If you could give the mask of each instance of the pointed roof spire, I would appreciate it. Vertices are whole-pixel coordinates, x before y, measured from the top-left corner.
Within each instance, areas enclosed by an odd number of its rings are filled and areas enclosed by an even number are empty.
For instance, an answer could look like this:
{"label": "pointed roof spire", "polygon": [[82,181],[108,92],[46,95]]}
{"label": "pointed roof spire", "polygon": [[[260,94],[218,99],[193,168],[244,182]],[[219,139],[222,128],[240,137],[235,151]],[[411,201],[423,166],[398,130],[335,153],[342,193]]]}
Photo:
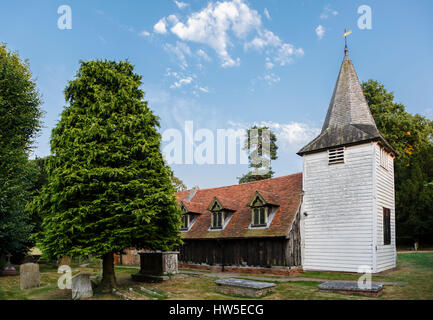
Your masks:
{"label": "pointed roof spire", "polygon": [[[397,154],[382,136],[377,128],[364,94],[352,62],[348,56],[347,41],[345,42],[345,54],[336,83],[329,107],[320,135],[299,151],[298,155],[326,150],[326,149],[368,142],[369,141],[380,141],[390,153]],[[345,33],[345,38],[349,34],[350,31]]]}

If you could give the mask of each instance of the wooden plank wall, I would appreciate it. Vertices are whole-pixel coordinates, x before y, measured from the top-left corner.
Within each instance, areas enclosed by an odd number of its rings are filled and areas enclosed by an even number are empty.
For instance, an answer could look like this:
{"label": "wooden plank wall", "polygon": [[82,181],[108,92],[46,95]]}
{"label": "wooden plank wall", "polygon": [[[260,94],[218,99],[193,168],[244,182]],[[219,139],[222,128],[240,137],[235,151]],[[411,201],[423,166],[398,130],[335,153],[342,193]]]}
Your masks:
{"label": "wooden plank wall", "polygon": [[[377,249],[376,254],[376,272],[380,272],[389,269],[396,267],[396,252],[395,229],[395,204],[394,167],[393,158],[389,155],[387,155],[386,160],[388,162],[387,170],[380,165],[380,156],[381,150],[380,146],[375,145],[375,150],[376,190],[376,209],[375,213],[377,221],[376,223],[377,227],[375,236]],[[384,245],[383,224],[383,208],[389,208],[391,211],[391,245]]]}
{"label": "wooden plank wall", "polygon": [[301,266],[300,230],[299,229],[299,214],[297,214],[288,238],[282,237],[253,238],[231,239],[214,239],[184,240],[184,245],[179,248],[180,253],[179,257],[179,261],[183,263],[192,264],[220,265],[235,266],[263,267],[280,266]]}
{"label": "wooden plank wall", "polygon": [[373,266],[373,230],[374,182],[373,174],[374,170],[373,144],[367,143],[359,145],[345,147],[345,162],[341,164],[328,165],[328,151],[304,155],[304,186],[303,210],[309,214],[303,220],[304,257],[303,270],[312,270],[357,272],[360,266]]}

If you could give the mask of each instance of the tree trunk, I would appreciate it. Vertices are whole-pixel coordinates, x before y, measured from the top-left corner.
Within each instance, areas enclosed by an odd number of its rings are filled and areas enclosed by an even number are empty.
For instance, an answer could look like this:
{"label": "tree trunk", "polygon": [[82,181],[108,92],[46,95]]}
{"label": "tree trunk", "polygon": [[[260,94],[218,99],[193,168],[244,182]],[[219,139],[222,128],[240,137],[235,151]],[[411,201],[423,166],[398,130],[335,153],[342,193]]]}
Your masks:
{"label": "tree trunk", "polygon": [[103,256],[103,276],[100,284],[99,285],[99,289],[102,291],[107,292],[105,291],[111,292],[113,288],[116,288],[117,286],[114,268],[114,254],[111,252]]}

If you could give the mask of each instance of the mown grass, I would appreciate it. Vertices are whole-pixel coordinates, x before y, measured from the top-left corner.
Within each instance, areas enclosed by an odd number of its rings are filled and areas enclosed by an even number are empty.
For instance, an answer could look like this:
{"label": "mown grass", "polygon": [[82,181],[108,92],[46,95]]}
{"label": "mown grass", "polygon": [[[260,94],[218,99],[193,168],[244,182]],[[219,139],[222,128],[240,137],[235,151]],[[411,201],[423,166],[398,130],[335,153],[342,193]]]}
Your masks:
{"label": "mown grass", "polygon": [[[382,295],[376,298],[327,292],[320,292],[316,286],[322,282],[314,281],[277,282],[273,292],[262,298],[266,300],[341,299],[433,299],[433,253],[419,253],[404,253],[398,254],[398,260],[397,269],[387,273],[373,276],[373,281],[402,282],[407,282],[406,286],[386,286]],[[137,272],[137,268],[129,268],[121,266],[116,268],[116,275],[119,286],[119,290],[127,293],[138,299],[146,300],[165,299],[188,300],[196,299],[201,300],[222,300],[249,299],[243,297],[227,295],[216,292],[215,275],[208,272],[196,273],[192,276],[186,275],[175,277],[166,282],[149,284],[133,282],[130,275]],[[7,277],[0,277],[0,299],[31,300],[71,299],[71,290],[59,290],[56,283],[60,275],[57,271],[57,267],[53,265],[41,265],[41,287],[27,290],[19,290],[19,276]],[[299,277],[336,280],[357,280],[360,275],[354,274],[327,272],[305,272]],[[74,272],[86,272],[95,275],[100,275],[101,270],[96,268],[85,268],[72,266]],[[96,294],[91,298],[96,300],[105,299],[120,299],[120,297],[110,294]],[[239,274],[238,278],[253,279],[256,275]],[[257,275],[261,277],[267,277],[271,281],[279,276]],[[153,291],[155,294],[142,291],[140,287]],[[189,268],[188,271],[197,271]]]}

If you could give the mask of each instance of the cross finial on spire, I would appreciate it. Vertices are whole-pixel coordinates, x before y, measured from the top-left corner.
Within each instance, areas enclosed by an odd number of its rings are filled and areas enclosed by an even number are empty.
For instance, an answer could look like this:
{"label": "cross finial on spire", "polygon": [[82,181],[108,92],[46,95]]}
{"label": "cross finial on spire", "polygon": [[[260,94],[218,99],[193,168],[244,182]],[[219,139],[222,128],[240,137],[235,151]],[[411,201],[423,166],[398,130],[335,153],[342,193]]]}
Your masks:
{"label": "cross finial on spire", "polygon": [[347,36],[351,34],[352,32],[352,30],[346,31],[346,27],[344,30],[345,34],[344,32],[345,44],[345,56],[349,55],[348,54],[347,38]]}
{"label": "cross finial on spire", "polygon": [[7,266],[11,265],[10,258],[13,256],[9,253],[5,256],[8,258],[7,265]]}

